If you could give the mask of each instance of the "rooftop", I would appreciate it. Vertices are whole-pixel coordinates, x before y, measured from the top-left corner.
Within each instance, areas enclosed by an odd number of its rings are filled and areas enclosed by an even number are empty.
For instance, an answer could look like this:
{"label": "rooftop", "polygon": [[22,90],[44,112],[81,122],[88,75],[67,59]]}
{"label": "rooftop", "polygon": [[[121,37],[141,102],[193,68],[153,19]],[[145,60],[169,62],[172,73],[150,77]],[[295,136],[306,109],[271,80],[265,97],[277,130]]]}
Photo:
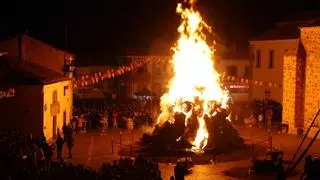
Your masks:
{"label": "rooftop", "polygon": [[262,34],[252,39],[251,41],[257,41],[274,40],[279,40],[294,39],[298,39],[300,36],[300,31],[299,27],[292,25],[288,25],[290,26],[277,26],[266,31]]}
{"label": "rooftop", "polygon": [[300,31],[299,27],[319,26],[320,24],[320,10],[316,10],[318,11],[314,11],[300,12],[294,13],[287,16],[280,21],[276,23],[276,26],[264,32],[260,35],[252,39],[251,41],[258,41],[275,40],[279,40],[296,39],[300,38]]}
{"label": "rooftop", "polygon": [[27,84],[31,85],[48,84],[54,83],[59,81],[70,80],[70,78],[64,76],[64,75],[43,67],[32,63],[26,62],[20,63],[6,60],[3,56],[0,59],[0,66],[1,72],[0,77],[1,81],[5,83],[6,84]]}

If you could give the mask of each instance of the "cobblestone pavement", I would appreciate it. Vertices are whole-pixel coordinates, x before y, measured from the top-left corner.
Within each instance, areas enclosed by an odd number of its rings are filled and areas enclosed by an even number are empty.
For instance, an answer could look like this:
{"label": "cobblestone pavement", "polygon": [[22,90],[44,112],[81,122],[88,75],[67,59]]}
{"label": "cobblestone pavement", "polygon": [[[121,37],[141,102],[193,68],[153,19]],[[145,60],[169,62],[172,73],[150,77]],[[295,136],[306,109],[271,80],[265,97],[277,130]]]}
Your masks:
{"label": "cobblestone pavement", "polygon": [[[132,133],[126,130],[112,129],[103,134],[96,131],[83,134],[77,134],[75,138],[75,145],[73,151],[73,157],[71,161],[73,163],[81,163],[98,170],[103,162],[110,162],[119,159],[119,153],[120,149],[126,149],[128,152],[129,146],[124,146],[132,143]],[[215,164],[197,165],[193,168],[193,174],[186,176],[187,180],[221,179],[275,179],[272,177],[248,177],[247,173],[250,163],[250,159],[245,160],[228,162],[223,162]],[[301,140],[301,138],[296,136],[282,134],[272,133],[273,141],[273,146],[284,151],[285,155],[285,159],[290,159]],[[257,143],[267,139],[268,135],[267,131],[263,129],[248,128],[239,126],[237,128],[240,134],[246,139],[250,139]],[[173,172],[174,164],[162,163],[160,165],[163,179],[169,179]],[[313,154],[320,154],[320,144],[318,140],[309,152]],[[136,129],[133,134],[133,139],[135,142],[140,139],[142,132]],[[67,150],[64,146],[64,157],[67,157]],[[114,153],[112,153],[112,138],[116,143],[113,144]],[[120,130],[121,132],[121,138],[122,146],[120,146]],[[302,163],[299,167],[300,172],[303,166]]]}

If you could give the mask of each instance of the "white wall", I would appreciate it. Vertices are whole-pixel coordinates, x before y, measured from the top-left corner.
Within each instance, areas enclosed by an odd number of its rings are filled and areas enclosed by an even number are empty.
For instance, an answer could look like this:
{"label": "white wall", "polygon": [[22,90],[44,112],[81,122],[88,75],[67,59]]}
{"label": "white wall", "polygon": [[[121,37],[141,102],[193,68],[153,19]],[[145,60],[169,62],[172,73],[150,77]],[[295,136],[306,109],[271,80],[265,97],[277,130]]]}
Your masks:
{"label": "white wall", "polygon": [[[57,128],[62,128],[63,124],[63,116],[64,110],[66,113],[66,121],[67,125],[70,121],[70,117],[72,116],[73,96],[72,83],[71,79],[66,81],[63,81],[51,84],[45,85],[43,88],[43,96],[44,96],[43,100],[44,106],[43,123],[44,133],[47,138],[47,139],[51,139],[53,134],[53,117],[50,111],[50,106],[53,102],[53,93],[56,89],[57,93],[58,101],[60,105],[60,111],[57,115]],[[65,87],[69,87],[68,88],[64,95],[64,89]]]}
{"label": "white wall", "polygon": [[[254,56],[252,70],[252,76],[253,80],[269,82],[280,84],[284,83],[283,82],[283,63],[285,50],[294,49],[298,47],[299,39],[290,39],[288,40],[252,41],[249,43],[251,44]],[[253,85],[252,88],[251,99],[263,99],[265,95],[264,90],[265,92],[265,86],[257,86]],[[282,102],[282,88],[276,87],[271,87],[271,98],[279,102]],[[274,49],[274,56],[273,67],[272,69],[268,68],[269,62],[269,51]],[[260,68],[256,68],[256,53],[259,48],[261,53]]]}

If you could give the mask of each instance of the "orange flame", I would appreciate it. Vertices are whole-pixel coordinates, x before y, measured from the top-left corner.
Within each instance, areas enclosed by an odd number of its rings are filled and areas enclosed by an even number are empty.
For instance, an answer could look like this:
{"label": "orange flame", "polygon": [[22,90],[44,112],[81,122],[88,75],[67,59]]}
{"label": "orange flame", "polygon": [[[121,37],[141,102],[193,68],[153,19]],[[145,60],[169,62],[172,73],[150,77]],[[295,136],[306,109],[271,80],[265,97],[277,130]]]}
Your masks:
{"label": "orange flame", "polygon": [[[209,117],[214,116],[216,112],[212,111],[213,106],[212,102],[221,104],[221,108],[227,108],[228,92],[221,87],[219,80],[220,76],[214,68],[214,63],[213,59],[214,51],[207,45],[205,36],[202,31],[204,28],[211,31],[211,27],[204,22],[199,12],[194,10],[192,6],[189,8],[183,8],[181,3],[179,3],[176,10],[181,16],[182,21],[178,29],[180,36],[175,47],[173,48],[174,52],[172,63],[174,71],[174,75],[169,84],[169,91],[161,97],[161,113],[158,118],[157,123],[161,125],[167,121],[174,123],[174,113],[181,112],[186,115],[185,124],[186,126],[188,124],[188,120],[192,113],[197,112],[197,118],[199,126],[196,136],[191,141],[193,151],[203,150],[207,145],[209,134],[205,123],[204,116],[208,115]],[[187,101],[192,104],[192,109],[188,111],[183,104]]]}

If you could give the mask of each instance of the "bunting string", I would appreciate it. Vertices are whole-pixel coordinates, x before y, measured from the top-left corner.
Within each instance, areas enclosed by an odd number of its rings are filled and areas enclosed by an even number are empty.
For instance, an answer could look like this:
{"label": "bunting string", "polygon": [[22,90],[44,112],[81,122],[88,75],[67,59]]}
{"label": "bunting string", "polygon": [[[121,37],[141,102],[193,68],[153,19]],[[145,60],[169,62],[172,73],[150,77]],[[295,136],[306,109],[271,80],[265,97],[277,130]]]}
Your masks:
{"label": "bunting string", "polygon": [[[140,68],[141,68],[152,60],[154,60],[155,64],[164,64],[169,62],[167,61],[162,60],[159,58],[136,58],[136,60],[128,65],[121,66],[113,69],[108,70],[104,72],[100,72],[91,74],[81,75],[75,78],[74,79],[73,87],[75,88],[80,87],[84,87],[97,83],[101,80],[105,80],[114,78],[122,75],[125,73],[134,71]],[[220,78],[221,83],[241,83],[250,85],[255,86],[262,86],[270,88],[282,88],[282,84],[258,80],[251,80],[247,78],[229,75],[225,73],[223,73]]]}
{"label": "bunting string", "polygon": [[84,87],[97,83],[101,80],[105,80],[117,77],[123,75],[124,73],[131,72],[140,68],[152,60],[149,58],[145,58],[143,59],[136,60],[132,63],[131,63],[128,65],[121,66],[113,69],[108,70],[104,72],[99,72],[91,74],[81,75],[77,76],[73,81],[73,88]]}

